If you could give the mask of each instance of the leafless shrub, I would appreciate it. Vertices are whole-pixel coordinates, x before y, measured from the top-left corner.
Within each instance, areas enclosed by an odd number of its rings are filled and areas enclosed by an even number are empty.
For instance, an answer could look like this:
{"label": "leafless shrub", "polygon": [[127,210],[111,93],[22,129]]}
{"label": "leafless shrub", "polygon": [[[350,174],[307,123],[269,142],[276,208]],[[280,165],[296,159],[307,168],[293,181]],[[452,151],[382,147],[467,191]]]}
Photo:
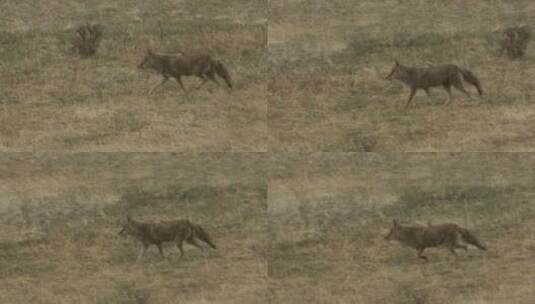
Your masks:
{"label": "leafless shrub", "polygon": [[97,24],[95,25],[88,25],[90,24],[78,27],[75,33],[76,36],[73,41],[73,49],[83,58],[87,58],[95,55],[102,39],[103,32],[102,30],[102,26]]}
{"label": "leafless shrub", "polygon": [[514,59],[522,58],[525,54],[531,34],[529,28],[524,25],[522,26],[515,26],[505,29],[504,33],[504,37],[502,41],[502,53],[505,52],[509,58]]}
{"label": "leafless shrub", "polygon": [[371,152],[375,151],[377,144],[377,138],[373,136],[367,136],[360,138],[360,146],[362,151],[367,152]]}
{"label": "leafless shrub", "polygon": [[363,152],[374,152],[376,149],[378,142],[377,137],[373,135],[366,134],[362,134],[362,132],[352,132],[347,135],[347,137],[352,147],[358,151]]}

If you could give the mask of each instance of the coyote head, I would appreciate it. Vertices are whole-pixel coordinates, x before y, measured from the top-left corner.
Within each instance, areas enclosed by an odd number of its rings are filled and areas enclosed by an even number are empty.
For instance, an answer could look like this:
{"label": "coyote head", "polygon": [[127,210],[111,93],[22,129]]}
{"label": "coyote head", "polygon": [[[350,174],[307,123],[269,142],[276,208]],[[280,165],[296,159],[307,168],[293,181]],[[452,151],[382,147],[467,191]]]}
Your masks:
{"label": "coyote head", "polygon": [[400,226],[398,220],[394,219],[393,220],[393,225],[390,230],[388,234],[383,238],[388,241],[393,240],[397,240],[400,238],[401,232]]}
{"label": "coyote head", "polygon": [[122,224],[122,228],[120,232],[119,231],[119,235],[123,236],[128,235],[132,235],[136,234],[137,230],[137,226],[135,225],[136,223],[129,217],[131,216],[127,216],[127,220],[125,224]]}
{"label": "coyote head", "polygon": [[390,73],[386,78],[388,80],[395,80],[393,79],[399,80],[403,78],[404,74],[404,70],[402,65],[396,60],[394,65]]}
{"label": "coyote head", "polygon": [[153,69],[157,67],[159,63],[158,60],[158,56],[150,49],[148,49],[145,56],[142,61],[138,66],[139,69]]}

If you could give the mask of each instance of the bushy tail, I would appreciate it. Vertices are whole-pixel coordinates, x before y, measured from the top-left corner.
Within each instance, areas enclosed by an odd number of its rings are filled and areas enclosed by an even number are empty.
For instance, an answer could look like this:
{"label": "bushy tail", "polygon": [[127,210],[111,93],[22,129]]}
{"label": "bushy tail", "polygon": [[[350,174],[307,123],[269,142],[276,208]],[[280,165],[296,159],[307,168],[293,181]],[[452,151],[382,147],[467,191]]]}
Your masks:
{"label": "bushy tail", "polygon": [[470,71],[466,69],[460,68],[459,69],[460,72],[463,76],[464,80],[473,85],[477,88],[479,95],[481,95],[483,94],[483,90],[480,82],[476,76]]}
{"label": "bushy tail", "polygon": [[208,234],[201,226],[197,225],[193,225],[194,234],[194,238],[195,237],[201,240],[206,243],[214,249],[216,249],[216,245],[213,243]]}
{"label": "bushy tail", "polygon": [[218,76],[219,76],[224,80],[228,87],[232,89],[232,83],[230,75],[228,71],[221,62],[217,61],[214,61],[213,66],[214,69]]}
{"label": "bushy tail", "polygon": [[461,228],[460,230],[461,236],[462,234],[462,239],[466,242],[475,246],[482,250],[487,250],[487,248],[481,244],[477,238],[466,229]]}

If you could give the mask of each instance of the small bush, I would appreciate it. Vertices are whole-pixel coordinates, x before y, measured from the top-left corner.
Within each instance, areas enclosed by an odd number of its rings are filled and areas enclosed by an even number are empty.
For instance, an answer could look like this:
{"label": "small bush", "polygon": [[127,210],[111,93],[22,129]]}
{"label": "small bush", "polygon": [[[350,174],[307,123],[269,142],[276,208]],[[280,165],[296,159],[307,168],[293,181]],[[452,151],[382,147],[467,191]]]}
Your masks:
{"label": "small bush", "polygon": [[506,53],[509,58],[513,59],[517,59],[522,57],[525,55],[531,35],[529,28],[526,26],[514,26],[507,28],[504,32],[504,37],[502,41],[502,47],[501,51]]}
{"label": "small bush", "polygon": [[102,30],[102,26],[98,25],[88,25],[80,26],[76,31],[76,36],[73,41],[73,49],[83,58],[87,58],[95,55],[102,39],[103,32]]}
{"label": "small bush", "polygon": [[353,132],[348,135],[348,138],[353,148],[360,152],[374,152],[376,149],[378,141],[376,136],[363,134],[360,132]]}

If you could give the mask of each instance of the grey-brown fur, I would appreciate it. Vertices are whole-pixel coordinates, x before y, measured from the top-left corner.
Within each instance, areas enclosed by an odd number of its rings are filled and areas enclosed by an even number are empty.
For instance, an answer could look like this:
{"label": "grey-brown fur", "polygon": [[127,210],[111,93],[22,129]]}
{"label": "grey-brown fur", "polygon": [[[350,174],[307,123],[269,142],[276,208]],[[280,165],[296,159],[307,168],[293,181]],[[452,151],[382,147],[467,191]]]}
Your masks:
{"label": "grey-brown fur", "polygon": [[452,99],[452,95],[451,88],[452,86],[464,93],[469,97],[471,97],[469,92],[463,87],[463,80],[473,85],[477,88],[479,94],[483,95],[483,90],[480,82],[476,76],[471,71],[464,69],[452,64],[439,65],[422,68],[410,67],[405,66],[396,61],[391,73],[385,78],[389,80],[395,79],[401,81],[410,87],[410,95],[406,105],[407,109],[418,89],[424,89],[428,95],[431,87],[441,86],[448,92],[450,102]]}
{"label": "grey-brown fur", "polygon": [[466,229],[452,223],[448,223],[435,225],[428,224],[428,226],[408,226],[400,225],[397,220],[393,220],[393,225],[389,233],[384,240],[395,240],[405,245],[417,250],[418,257],[427,260],[423,253],[426,248],[437,247],[442,246],[447,248],[452,254],[456,255],[455,249],[462,249],[466,251],[468,247],[461,242],[473,245],[482,250],[487,250],[475,236]]}
{"label": "grey-brown fur", "polygon": [[181,253],[180,257],[184,255],[183,248],[183,242],[185,241],[190,244],[203,250],[205,249],[196,241],[201,240],[216,250],[215,244],[211,240],[209,236],[201,226],[194,224],[187,220],[182,220],[155,222],[142,222],[127,217],[127,222],[123,225],[122,230],[118,233],[121,235],[127,234],[132,236],[139,240],[142,244],[140,252],[137,259],[141,259],[150,245],[156,245],[162,257],[164,256],[162,244],[166,242],[174,242]]}
{"label": "grey-brown fur", "polygon": [[180,54],[159,54],[148,50],[146,55],[138,67],[141,69],[150,69],[164,76],[161,82],[149,90],[149,95],[156,89],[168,81],[171,77],[176,79],[182,89],[187,92],[181,80],[181,76],[196,76],[202,79],[202,83],[195,88],[198,89],[209,80],[214,82],[219,85],[216,75],[222,78],[230,89],[232,89],[232,81],[229,73],[222,63],[205,54],[190,55]]}

